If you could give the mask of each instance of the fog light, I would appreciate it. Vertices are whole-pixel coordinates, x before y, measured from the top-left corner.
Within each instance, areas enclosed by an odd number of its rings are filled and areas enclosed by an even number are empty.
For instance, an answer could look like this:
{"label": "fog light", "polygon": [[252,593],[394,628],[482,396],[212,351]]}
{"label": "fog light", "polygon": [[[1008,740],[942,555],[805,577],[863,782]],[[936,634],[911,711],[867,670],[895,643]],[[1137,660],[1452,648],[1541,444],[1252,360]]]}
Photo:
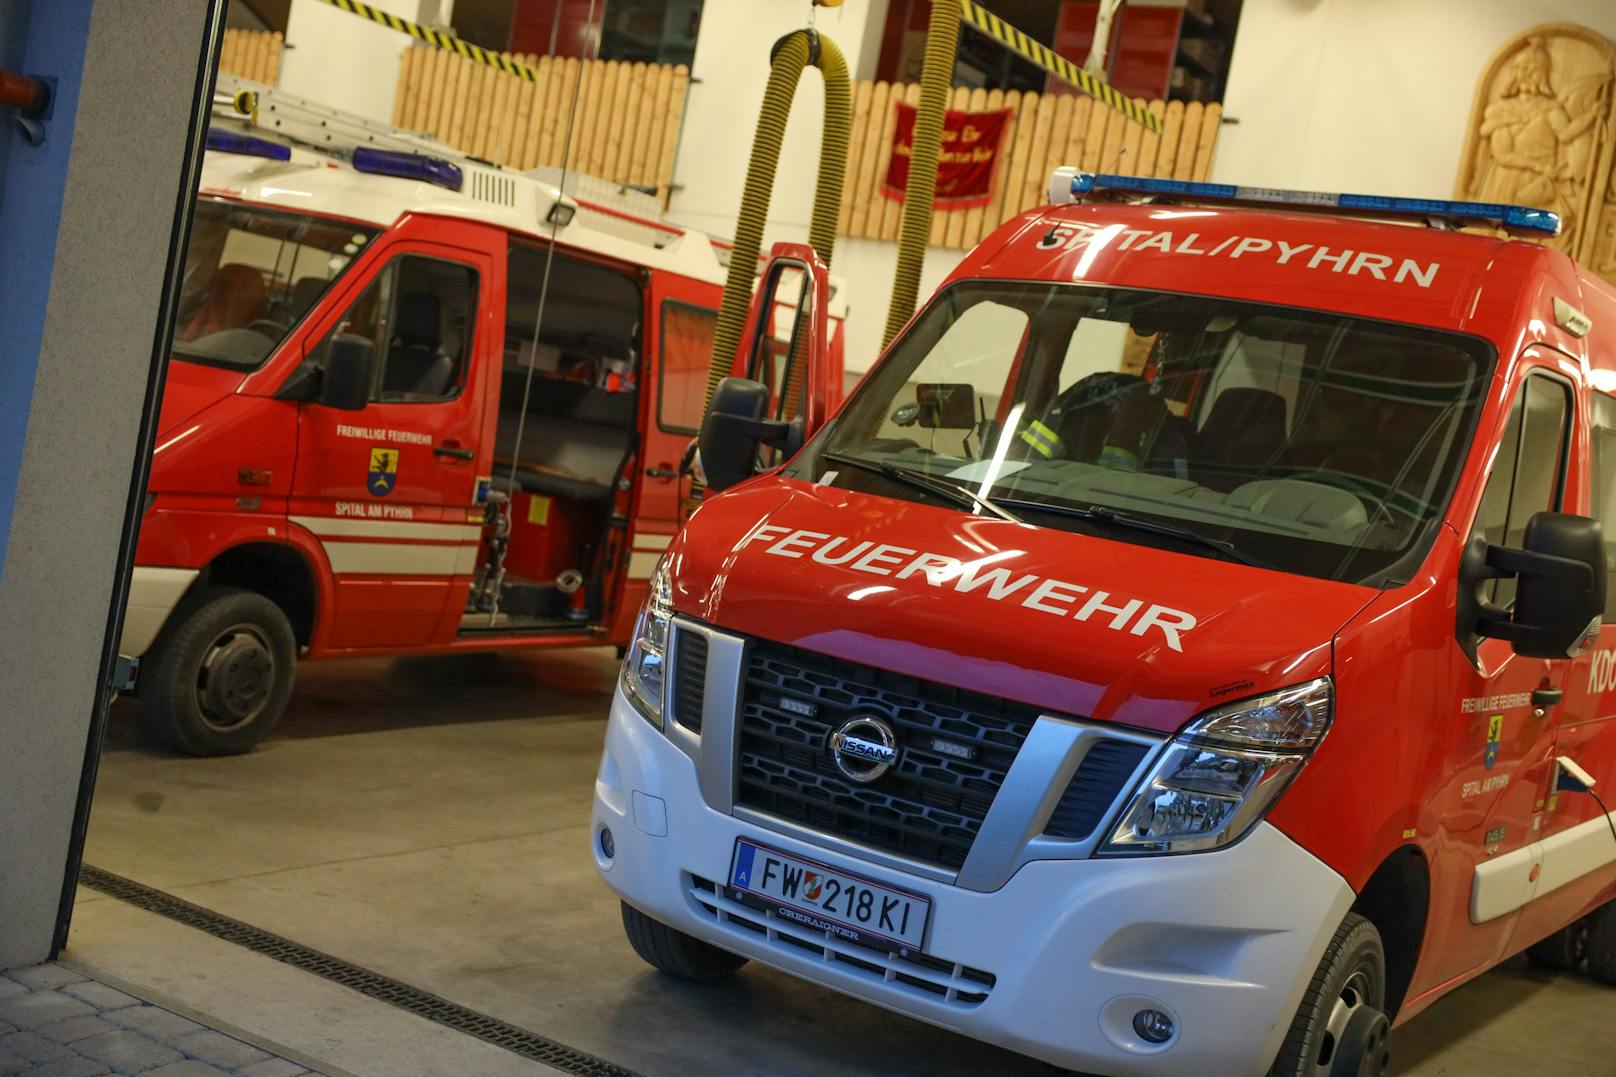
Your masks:
{"label": "fog light", "polygon": [[1144,1009],[1135,1014],[1132,1021],[1135,1032],[1148,1043],[1155,1044],[1165,1043],[1172,1038],[1175,1032],[1174,1020],[1167,1014],[1157,1009]]}
{"label": "fog light", "polygon": [[599,836],[599,845],[602,855],[609,860],[615,858],[615,843],[612,833],[608,827],[602,827]]}

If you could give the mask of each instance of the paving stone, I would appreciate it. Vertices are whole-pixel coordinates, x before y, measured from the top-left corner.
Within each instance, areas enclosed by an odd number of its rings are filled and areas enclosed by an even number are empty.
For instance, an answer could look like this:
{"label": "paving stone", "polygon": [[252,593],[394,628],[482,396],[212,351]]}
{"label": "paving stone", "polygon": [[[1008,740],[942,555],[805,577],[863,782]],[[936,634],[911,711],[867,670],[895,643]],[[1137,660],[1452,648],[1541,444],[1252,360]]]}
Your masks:
{"label": "paving stone", "polygon": [[40,1035],[60,1044],[65,1044],[94,1035],[117,1030],[116,1026],[98,1016],[89,1015],[71,1018],[48,1025],[39,1026],[35,1031]]}
{"label": "paving stone", "polygon": [[29,1071],[27,1077],[97,1077],[111,1072],[103,1065],[93,1060],[74,1055],[56,1060]]}
{"label": "paving stone", "polygon": [[11,979],[4,975],[0,975],[0,1000],[6,999],[27,993],[31,990],[22,984]]}
{"label": "paving stone", "polygon": [[204,1026],[159,1007],[148,1005],[114,1010],[106,1014],[106,1019],[122,1027],[136,1030],[158,1039],[167,1040],[204,1030]]}
{"label": "paving stone", "polygon": [[74,1042],[73,1050],[119,1071],[128,1072],[139,1072],[181,1060],[183,1056],[178,1052],[133,1030],[122,1029]]}
{"label": "paving stone", "polygon": [[269,1058],[264,1061],[236,1070],[235,1077],[300,1077],[311,1072],[299,1065],[286,1059],[278,1058]]}
{"label": "paving stone", "polygon": [[109,986],[93,981],[89,981],[61,988],[63,993],[76,997],[102,1011],[114,1010],[130,1006],[142,1005],[143,1001]]}
{"label": "paving stone", "polygon": [[142,1077],[228,1077],[229,1071],[192,1059],[187,1059],[143,1072]]}
{"label": "paving stone", "polygon": [[71,985],[86,982],[86,977],[56,964],[47,963],[26,968],[9,970],[8,977],[34,991],[43,991],[54,990]]}
{"label": "paving stone", "polygon": [[11,1053],[25,1057],[36,1063],[49,1061],[71,1053],[68,1049],[34,1032],[28,1031],[19,1031],[10,1034],[0,1040],[0,1046],[4,1046]]}
{"label": "paving stone", "polygon": [[29,1029],[79,1016],[94,1015],[94,1009],[82,1001],[55,991],[40,991],[0,1001],[0,1019],[20,1029]]}
{"label": "paving stone", "polygon": [[164,1041],[187,1055],[227,1069],[236,1069],[271,1058],[269,1053],[218,1031],[206,1030],[176,1038],[168,1038]]}
{"label": "paving stone", "polygon": [[34,1063],[23,1056],[12,1052],[0,1044],[0,1077],[8,1077],[28,1071],[34,1068]]}

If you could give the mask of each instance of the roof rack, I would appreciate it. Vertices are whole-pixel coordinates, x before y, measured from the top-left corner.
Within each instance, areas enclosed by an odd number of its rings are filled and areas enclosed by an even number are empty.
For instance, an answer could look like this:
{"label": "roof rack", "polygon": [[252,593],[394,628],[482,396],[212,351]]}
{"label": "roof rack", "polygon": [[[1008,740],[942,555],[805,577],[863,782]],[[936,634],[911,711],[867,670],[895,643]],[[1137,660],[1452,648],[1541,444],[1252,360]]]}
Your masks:
{"label": "roof rack", "polygon": [[1048,191],[1051,203],[1064,204],[1102,197],[1223,203],[1281,207],[1369,217],[1421,219],[1436,226],[1454,228],[1481,224],[1492,225],[1510,233],[1540,238],[1558,235],[1561,227],[1560,215],[1548,210],[1516,205],[1275,189],[1086,172],[1064,165],[1053,171]]}

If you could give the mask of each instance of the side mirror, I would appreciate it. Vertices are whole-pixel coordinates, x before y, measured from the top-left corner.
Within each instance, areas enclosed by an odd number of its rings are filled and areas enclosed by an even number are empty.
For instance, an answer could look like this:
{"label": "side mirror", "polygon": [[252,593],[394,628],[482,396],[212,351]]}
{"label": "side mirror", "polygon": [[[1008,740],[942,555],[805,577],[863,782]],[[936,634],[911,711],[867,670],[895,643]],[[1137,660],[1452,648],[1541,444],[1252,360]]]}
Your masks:
{"label": "side mirror", "polygon": [[[1475,640],[1481,636],[1509,640],[1519,656],[1547,659],[1573,657],[1591,647],[1600,628],[1605,602],[1606,573],[1601,525],[1588,517],[1543,511],[1529,519],[1521,550],[1488,544],[1478,538],[1466,552],[1460,578],[1460,637],[1473,660]],[[1518,579],[1514,611],[1506,611],[1476,596],[1477,586],[1489,579],[1512,577]]]}
{"label": "side mirror", "polygon": [[710,489],[719,492],[756,474],[759,446],[768,445],[780,448],[786,456],[794,455],[803,442],[803,425],[800,419],[789,421],[765,419],[771,400],[770,388],[759,382],[733,376],[724,378],[717,385],[699,435],[700,463]]}
{"label": "side mirror", "polygon": [[321,378],[319,402],[326,406],[343,410],[358,411],[368,405],[376,371],[376,357],[373,340],[357,335],[338,333],[333,335],[328,346]]}

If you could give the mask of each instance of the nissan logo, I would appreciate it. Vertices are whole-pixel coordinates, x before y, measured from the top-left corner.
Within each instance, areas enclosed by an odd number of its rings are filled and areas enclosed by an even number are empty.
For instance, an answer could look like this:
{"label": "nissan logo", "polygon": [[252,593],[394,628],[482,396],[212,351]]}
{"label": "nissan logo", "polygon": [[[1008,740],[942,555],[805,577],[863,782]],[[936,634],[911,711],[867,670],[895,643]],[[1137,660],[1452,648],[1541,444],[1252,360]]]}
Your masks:
{"label": "nissan logo", "polygon": [[865,783],[876,781],[898,762],[897,738],[891,726],[881,719],[871,715],[860,715],[846,721],[831,734],[829,745],[833,760],[844,775],[855,782]]}

